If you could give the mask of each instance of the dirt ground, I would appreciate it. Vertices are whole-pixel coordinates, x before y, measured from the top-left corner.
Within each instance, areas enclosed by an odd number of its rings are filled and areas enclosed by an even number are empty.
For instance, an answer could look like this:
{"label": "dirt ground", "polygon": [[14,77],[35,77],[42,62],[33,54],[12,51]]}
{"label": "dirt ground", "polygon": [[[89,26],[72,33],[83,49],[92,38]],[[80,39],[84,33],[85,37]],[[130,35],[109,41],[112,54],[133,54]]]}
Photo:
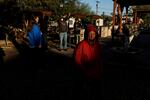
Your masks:
{"label": "dirt ground", "polygon": [[[7,55],[9,51],[13,58],[9,60],[1,66],[1,71],[0,76],[1,80],[0,85],[1,89],[0,90],[0,97],[3,99],[8,99],[17,98],[25,100],[31,100],[36,99],[41,100],[45,100],[49,99],[54,100],[63,100],[67,99],[74,100],[84,99],[91,100],[150,100],[150,80],[148,77],[150,73],[150,45],[149,47],[150,41],[150,34],[141,34],[135,39],[135,43],[132,44],[132,47],[137,48],[141,50],[141,52],[134,54],[122,53],[114,52],[110,43],[110,40],[102,43],[103,48],[102,52],[103,67],[103,71],[102,78],[98,81],[94,81],[88,82],[83,79],[81,74],[77,73],[74,69],[74,66],[72,56],[65,56],[69,53],[64,54],[63,52],[57,51],[57,49],[51,48],[46,52],[42,52],[37,50],[29,51],[25,48],[24,52],[15,51],[16,49],[12,50],[12,49],[8,50]],[[16,52],[13,55],[12,52]]]}

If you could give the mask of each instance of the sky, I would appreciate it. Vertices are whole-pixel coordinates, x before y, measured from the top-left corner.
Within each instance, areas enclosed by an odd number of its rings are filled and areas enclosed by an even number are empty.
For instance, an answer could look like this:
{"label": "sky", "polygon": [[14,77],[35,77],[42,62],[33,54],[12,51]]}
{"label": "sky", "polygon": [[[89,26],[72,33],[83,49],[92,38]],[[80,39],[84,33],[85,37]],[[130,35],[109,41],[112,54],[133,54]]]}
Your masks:
{"label": "sky", "polygon": [[100,2],[98,4],[98,10],[97,10],[99,15],[101,15],[104,11],[106,15],[110,15],[113,11],[113,0],[80,0],[80,2],[84,3],[88,3],[88,4],[95,13],[96,13],[96,1]]}

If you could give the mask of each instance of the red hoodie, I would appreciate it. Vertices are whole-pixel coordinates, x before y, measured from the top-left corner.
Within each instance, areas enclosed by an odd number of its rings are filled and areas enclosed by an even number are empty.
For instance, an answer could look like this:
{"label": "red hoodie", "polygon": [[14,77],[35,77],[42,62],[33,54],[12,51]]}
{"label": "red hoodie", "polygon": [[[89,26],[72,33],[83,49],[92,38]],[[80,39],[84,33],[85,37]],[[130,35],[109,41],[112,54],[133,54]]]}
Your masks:
{"label": "red hoodie", "polygon": [[[101,46],[95,39],[94,42],[95,43],[91,44],[89,42],[88,37],[87,35],[87,39],[84,40],[79,43],[76,47],[74,51],[74,56],[75,62],[79,70],[83,72],[86,78],[90,79],[93,78],[99,78],[102,70],[100,69],[102,69],[101,60]],[[90,30],[86,32],[89,33],[90,31],[94,31],[96,32],[96,30],[94,30],[93,25],[92,28],[90,27],[91,28],[86,30]]]}

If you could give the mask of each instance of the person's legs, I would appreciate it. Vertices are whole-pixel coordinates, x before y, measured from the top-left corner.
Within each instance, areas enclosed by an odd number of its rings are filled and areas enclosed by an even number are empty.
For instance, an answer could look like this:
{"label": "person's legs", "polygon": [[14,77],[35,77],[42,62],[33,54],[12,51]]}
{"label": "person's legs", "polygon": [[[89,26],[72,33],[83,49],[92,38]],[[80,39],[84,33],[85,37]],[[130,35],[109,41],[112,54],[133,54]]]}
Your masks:
{"label": "person's legs", "polygon": [[34,48],[35,46],[35,41],[31,38],[29,38],[29,48]]}
{"label": "person's legs", "polygon": [[67,32],[65,32],[64,35],[64,49],[67,49]]}
{"label": "person's legs", "polygon": [[64,33],[60,33],[59,35],[60,39],[60,49],[63,49],[63,37]]}
{"label": "person's legs", "polygon": [[85,95],[84,91],[85,89],[83,88],[87,86],[85,86],[86,84],[84,76],[80,71],[74,70],[73,75],[73,89],[72,100],[76,100],[83,99],[83,98]]}
{"label": "person's legs", "polygon": [[128,49],[129,47],[129,37],[127,36],[125,36],[125,40],[124,45],[125,45],[125,49]]}
{"label": "person's legs", "polygon": [[101,83],[102,85],[101,80],[97,80],[97,78],[95,81],[95,79],[91,81],[90,80],[89,86],[90,84],[90,92],[89,92],[91,96],[90,95],[91,99],[100,99],[101,100],[102,98],[102,92]]}
{"label": "person's legs", "polygon": [[46,34],[42,34],[41,44],[42,48],[42,50],[47,50],[48,49],[48,45],[47,40],[48,42],[47,38],[47,34],[45,33]]}

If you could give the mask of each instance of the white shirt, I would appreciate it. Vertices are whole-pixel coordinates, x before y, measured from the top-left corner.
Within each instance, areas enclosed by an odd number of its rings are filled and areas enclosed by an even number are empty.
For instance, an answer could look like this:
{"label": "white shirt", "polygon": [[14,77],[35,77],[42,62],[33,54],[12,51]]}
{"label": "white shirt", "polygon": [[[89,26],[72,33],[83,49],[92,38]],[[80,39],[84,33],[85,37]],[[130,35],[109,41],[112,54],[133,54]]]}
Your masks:
{"label": "white shirt", "polygon": [[69,23],[69,28],[74,28],[75,18],[71,17],[70,19],[69,17],[68,25]]}

